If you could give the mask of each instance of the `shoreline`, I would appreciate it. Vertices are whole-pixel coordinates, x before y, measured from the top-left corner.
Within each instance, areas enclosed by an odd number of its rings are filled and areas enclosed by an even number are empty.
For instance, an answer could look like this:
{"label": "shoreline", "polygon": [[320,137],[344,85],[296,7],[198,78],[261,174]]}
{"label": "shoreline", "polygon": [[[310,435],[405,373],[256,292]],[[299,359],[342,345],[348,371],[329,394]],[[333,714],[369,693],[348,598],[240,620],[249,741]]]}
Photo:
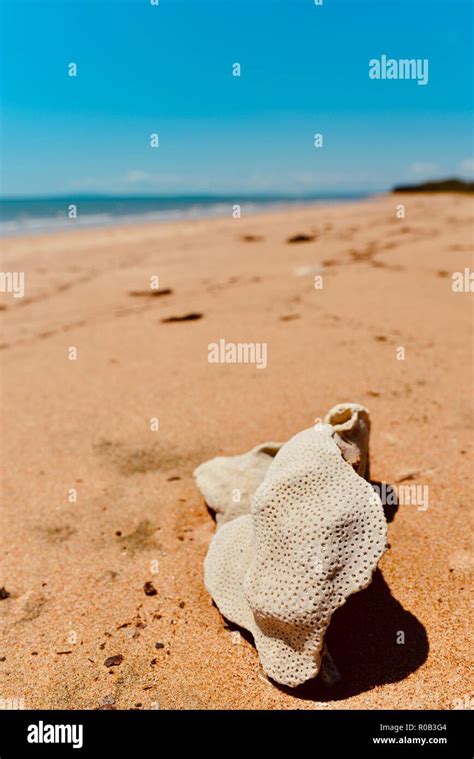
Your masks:
{"label": "shoreline", "polygon": [[[294,209],[302,209],[323,204],[330,205],[355,202],[376,197],[382,193],[363,193],[345,197],[336,197],[332,198],[322,196],[320,200],[312,198],[306,200],[297,198],[292,201],[290,197],[284,200],[252,201],[244,200],[239,203],[231,201],[216,201],[214,205],[204,206],[194,213],[192,207],[186,210],[177,208],[166,210],[159,210],[134,214],[110,215],[107,221],[82,223],[64,218],[60,220],[61,226],[49,229],[38,224],[38,229],[27,233],[22,230],[8,234],[1,234],[2,226],[14,222],[9,220],[0,222],[0,239],[8,239],[20,237],[29,237],[42,235],[74,232],[99,229],[111,229],[170,223],[182,223],[203,220],[228,219],[233,217],[232,209],[237,205],[241,208],[243,217],[266,214],[284,213]],[[86,218],[91,219],[102,214],[86,214],[78,218]],[[53,222],[58,217],[50,217],[49,223]],[[40,216],[33,220],[40,222]]]}

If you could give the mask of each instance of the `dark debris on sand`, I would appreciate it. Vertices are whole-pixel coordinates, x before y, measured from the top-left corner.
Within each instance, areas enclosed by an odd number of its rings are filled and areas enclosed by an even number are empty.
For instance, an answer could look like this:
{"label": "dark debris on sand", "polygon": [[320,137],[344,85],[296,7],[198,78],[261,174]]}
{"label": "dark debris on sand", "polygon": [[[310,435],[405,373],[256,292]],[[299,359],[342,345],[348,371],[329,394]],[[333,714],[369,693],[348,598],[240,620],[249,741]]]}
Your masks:
{"label": "dark debris on sand", "polygon": [[263,236],[257,235],[248,234],[242,236],[241,239],[246,242],[256,242],[264,240]]}
{"label": "dark debris on sand", "polygon": [[107,658],[104,662],[104,665],[107,667],[117,666],[121,664],[123,660],[124,657],[120,654],[119,654]]}
{"label": "dark debris on sand", "polygon": [[165,288],[163,289],[152,290],[134,291],[129,291],[129,296],[136,297],[158,297],[171,294],[174,292],[171,288]]}
{"label": "dark debris on sand", "polygon": [[146,596],[153,596],[157,594],[157,591],[151,581],[146,581],[143,587]]}
{"label": "dark debris on sand", "polygon": [[173,316],[161,319],[161,323],[169,323],[187,321],[192,321],[200,319],[203,317],[203,314],[196,312],[192,312],[181,316]]}
{"label": "dark debris on sand", "polygon": [[300,233],[286,239],[288,244],[314,241],[317,237],[314,235],[309,235]]}

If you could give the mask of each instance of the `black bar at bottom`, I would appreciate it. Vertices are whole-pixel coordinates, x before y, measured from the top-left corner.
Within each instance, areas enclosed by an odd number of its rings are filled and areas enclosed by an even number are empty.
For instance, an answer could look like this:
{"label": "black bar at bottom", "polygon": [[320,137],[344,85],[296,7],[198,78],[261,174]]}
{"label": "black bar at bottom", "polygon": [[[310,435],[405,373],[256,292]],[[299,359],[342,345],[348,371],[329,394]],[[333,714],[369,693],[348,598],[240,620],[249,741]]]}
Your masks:
{"label": "black bar at bottom", "polygon": [[310,750],[312,754],[322,757],[325,749],[334,757],[346,750],[361,756],[402,756],[471,758],[473,745],[468,741],[471,712],[461,711],[249,711],[30,711],[0,711],[0,759],[36,756],[58,757],[75,756],[94,756],[105,749],[108,754],[122,756],[124,752],[149,753],[154,756],[186,751],[208,750],[212,753],[240,750],[244,754],[255,753],[259,746],[267,753],[274,747],[290,746],[292,755]]}

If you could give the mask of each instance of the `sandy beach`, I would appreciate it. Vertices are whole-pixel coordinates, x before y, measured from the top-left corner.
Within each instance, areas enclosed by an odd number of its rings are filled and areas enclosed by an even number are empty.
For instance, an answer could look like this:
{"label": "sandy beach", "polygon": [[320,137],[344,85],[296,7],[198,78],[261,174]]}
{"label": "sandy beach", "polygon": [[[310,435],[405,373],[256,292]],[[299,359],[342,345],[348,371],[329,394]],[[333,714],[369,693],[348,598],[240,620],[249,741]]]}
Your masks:
{"label": "sandy beach", "polygon": [[[452,274],[472,267],[472,199],[468,195],[385,195],[358,202],[310,206],[253,216],[78,231],[3,240],[3,271],[25,271],[25,297],[1,293],[3,514],[1,585],[9,596],[1,599],[0,694],[29,708],[92,709],[458,709],[469,697],[469,506],[472,501],[472,426],[473,420],[472,293],[452,291]],[[389,514],[389,546],[369,588],[353,596],[334,616],[327,634],[342,682],[330,690],[315,680],[295,690],[275,686],[264,677],[253,644],[224,621],[203,586],[203,560],[216,526],[191,476],[196,465],[215,456],[243,453],[264,440],[286,440],[342,400],[363,403],[371,410],[371,475],[373,482],[428,486],[429,506],[400,505]],[[267,366],[208,363],[208,345],[220,341],[268,344]],[[165,293],[154,296],[149,283],[155,275]],[[398,204],[405,204],[405,219],[395,216]]]}

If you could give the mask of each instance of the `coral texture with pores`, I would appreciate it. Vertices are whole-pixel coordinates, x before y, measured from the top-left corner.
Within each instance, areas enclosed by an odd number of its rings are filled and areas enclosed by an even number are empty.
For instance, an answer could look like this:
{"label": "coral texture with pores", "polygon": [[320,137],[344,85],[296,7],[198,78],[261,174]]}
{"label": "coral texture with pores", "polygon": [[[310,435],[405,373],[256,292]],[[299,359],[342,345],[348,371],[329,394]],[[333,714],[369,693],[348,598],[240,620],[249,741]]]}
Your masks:
{"label": "coral texture with pores", "polygon": [[[224,524],[215,534],[205,561],[205,584],[221,612],[226,618],[251,632],[265,673],[279,683],[294,687],[315,676],[320,668],[324,636],[333,613],[353,593],[367,586],[386,545],[386,523],[380,499],[371,486],[343,456],[342,448],[336,441],[338,434],[331,424],[320,424],[297,434],[281,448],[271,463],[251,502],[251,511]],[[353,422],[351,430],[360,422],[360,414],[351,409]],[[362,460],[367,458],[368,432],[363,441]]]}

